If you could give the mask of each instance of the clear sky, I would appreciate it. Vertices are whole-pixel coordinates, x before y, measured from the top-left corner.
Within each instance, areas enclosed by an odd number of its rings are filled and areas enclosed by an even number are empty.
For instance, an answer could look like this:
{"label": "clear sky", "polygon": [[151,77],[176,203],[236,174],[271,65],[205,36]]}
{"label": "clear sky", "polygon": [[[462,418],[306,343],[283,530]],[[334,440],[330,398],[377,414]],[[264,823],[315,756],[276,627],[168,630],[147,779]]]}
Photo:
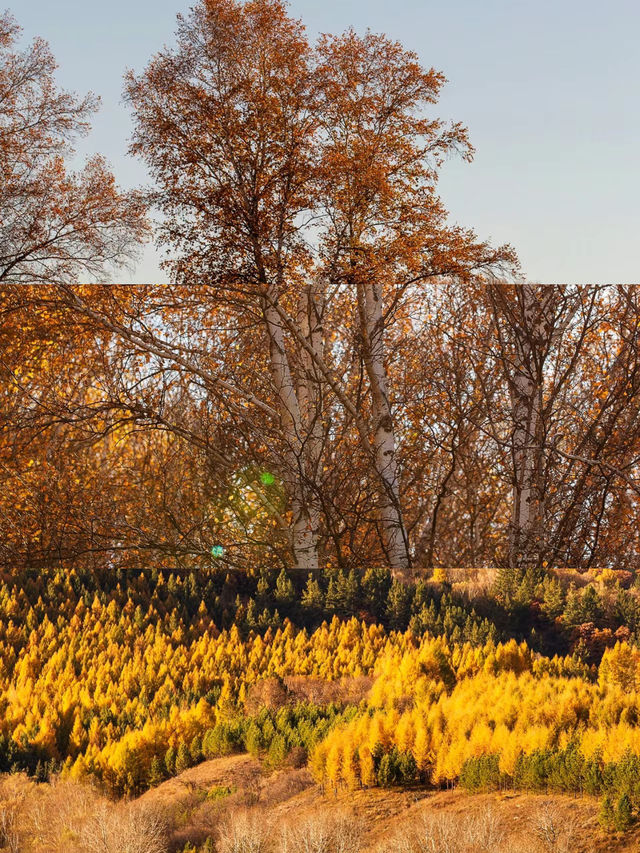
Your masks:
{"label": "clear sky", "polygon": [[[425,64],[443,71],[449,80],[435,114],[467,123],[477,156],[471,165],[452,161],[445,166],[439,189],[453,221],[475,228],[481,237],[515,245],[527,278],[544,282],[640,282],[640,49],[640,4],[633,0],[366,0],[291,0],[292,13],[302,18],[311,34],[341,31],[349,26],[386,33],[417,52]],[[65,87],[102,95],[102,108],[90,137],[82,143],[81,153],[101,152],[108,157],[121,185],[142,185],[147,179],[143,166],[126,155],[130,124],[127,109],[121,104],[122,74],[128,66],[140,71],[154,52],[173,38],[176,14],[192,5],[188,0],[13,0],[12,10],[23,27],[25,40],[39,34],[48,40],[60,64],[58,78]],[[149,247],[130,281],[163,281],[155,251]]]}

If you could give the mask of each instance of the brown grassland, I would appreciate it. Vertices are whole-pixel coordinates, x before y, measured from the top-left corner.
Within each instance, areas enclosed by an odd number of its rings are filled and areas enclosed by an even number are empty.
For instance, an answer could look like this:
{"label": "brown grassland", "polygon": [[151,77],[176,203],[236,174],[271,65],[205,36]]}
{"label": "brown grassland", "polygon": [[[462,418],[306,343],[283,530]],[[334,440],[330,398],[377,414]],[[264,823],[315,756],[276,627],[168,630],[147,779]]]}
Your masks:
{"label": "brown grassland", "polygon": [[37,784],[22,774],[3,777],[0,786],[0,838],[4,848],[12,853],[154,853],[189,850],[219,850],[223,853],[262,853],[268,851],[295,853],[423,853],[595,853],[636,851],[640,842],[640,828],[618,837],[599,829],[597,799],[583,796],[537,795],[510,792],[470,795],[460,790],[429,792],[422,790],[363,790],[330,796],[321,792],[306,769],[288,768],[266,775],[260,763],[246,754],[207,761],[128,802],[108,800],[89,784],[56,780],[49,784]]}

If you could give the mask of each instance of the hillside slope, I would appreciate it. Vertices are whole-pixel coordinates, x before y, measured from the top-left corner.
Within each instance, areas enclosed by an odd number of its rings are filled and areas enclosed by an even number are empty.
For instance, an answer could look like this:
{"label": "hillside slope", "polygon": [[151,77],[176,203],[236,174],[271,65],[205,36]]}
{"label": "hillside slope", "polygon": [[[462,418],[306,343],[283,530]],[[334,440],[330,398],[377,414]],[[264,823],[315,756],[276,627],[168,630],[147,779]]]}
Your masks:
{"label": "hillside slope", "polygon": [[256,760],[246,754],[203,762],[145,793],[138,801],[171,817],[173,848],[180,849],[188,842],[201,845],[209,835],[215,837],[217,827],[235,813],[254,811],[277,828],[295,823],[302,824],[325,812],[345,814],[363,829],[361,853],[391,852],[398,843],[398,835],[410,827],[432,819],[462,835],[473,824],[500,841],[494,853],[562,853],[630,853],[640,848],[640,827],[624,835],[614,835],[601,829],[598,819],[599,804],[596,798],[582,796],[538,795],[509,792],[471,795],[459,789],[447,791],[370,789],[334,794],[324,792],[314,784],[306,770],[286,769],[267,775]]}

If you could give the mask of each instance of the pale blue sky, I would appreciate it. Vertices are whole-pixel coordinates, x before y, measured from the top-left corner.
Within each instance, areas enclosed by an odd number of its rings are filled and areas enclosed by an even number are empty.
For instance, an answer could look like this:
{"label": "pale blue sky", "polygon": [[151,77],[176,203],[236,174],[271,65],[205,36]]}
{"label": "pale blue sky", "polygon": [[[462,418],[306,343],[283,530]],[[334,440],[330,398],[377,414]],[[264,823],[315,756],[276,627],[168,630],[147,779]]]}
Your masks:
{"label": "pale blue sky", "polygon": [[[447,163],[441,181],[441,194],[453,220],[476,229],[480,236],[516,246],[527,278],[547,282],[640,282],[640,206],[640,49],[640,4],[633,0],[412,0],[292,0],[291,11],[304,20],[311,34],[340,31],[349,26],[385,32],[419,53],[424,64],[442,70],[449,80],[436,114],[467,123],[477,153],[473,164]],[[154,51],[172,40],[176,14],[192,5],[182,0],[15,0],[12,8],[28,39],[39,34],[49,41],[60,65],[59,79],[68,89],[92,90],[103,97],[102,108],[80,152],[100,152],[108,157],[120,182],[127,187],[147,181],[143,166],[125,155],[131,122],[121,100],[122,76],[126,66],[140,70]],[[154,250],[149,247],[130,281],[163,281]]]}

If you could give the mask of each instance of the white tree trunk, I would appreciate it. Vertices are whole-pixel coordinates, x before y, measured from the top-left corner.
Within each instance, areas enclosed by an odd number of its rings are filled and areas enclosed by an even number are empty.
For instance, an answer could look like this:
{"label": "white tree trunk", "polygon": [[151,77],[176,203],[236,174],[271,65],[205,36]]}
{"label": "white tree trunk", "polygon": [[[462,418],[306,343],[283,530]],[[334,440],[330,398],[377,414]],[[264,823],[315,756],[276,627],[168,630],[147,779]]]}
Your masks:
{"label": "white tree trunk", "polygon": [[302,348],[300,352],[300,368],[297,379],[297,393],[300,416],[305,435],[304,458],[305,479],[309,486],[307,490],[307,513],[316,544],[316,562],[317,560],[317,536],[320,525],[320,513],[318,499],[313,490],[313,484],[317,484],[320,473],[323,445],[323,376],[319,371],[314,355],[321,358],[323,347],[324,296],[322,283],[314,278],[300,293],[297,322],[301,333],[311,346],[312,353]]}
{"label": "white tree trunk", "polygon": [[384,322],[381,286],[376,283],[358,284],[358,297],[365,365],[372,393],[372,411],[374,431],[375,466],[380,484],[379,515],[384,547],[391,568],[401,570],[409,568],[409,557],[406,532],[401,508],[395,434],[389,397],[388,382],[384,356]]}
{"label": "white tree trunk", "polygon": [[293,522],[292,547],[296,569],[317,569],[319,564],[318,543],[318,515],[296,495],[292,501]]}
{"label": "white tree trunk", "polygon": [[314,503],[309,486],[305,444],[306,430],[300,408],[300,404],[285,347],[285,341],[280,317],[273,303],[275,295],[270,293],[264,301],[263,309],[269,343],[272,376],[277,394],[283,438],[285,445],[284,455],[286,468],[284,477],[291,503],[292,515],[291,547],[296,568],[312,569],[319,567],[318,534],[319,520],[318,513],[313,508]]}
{"label": "white tree trunk", "polygon": [[515,361],[511,386],[513,430],[512,436],[513,477],[512,514],[509,541],[509,560],[511,566],[526,565],[536,562],[539,552],[542,518],[541,457],[542,449],[541,428],[544,361],[549,341],[550,328],[548,312],[551,303],[546,294],[530,284],[522,284],[521,289],[521,325],[515,330]]}

